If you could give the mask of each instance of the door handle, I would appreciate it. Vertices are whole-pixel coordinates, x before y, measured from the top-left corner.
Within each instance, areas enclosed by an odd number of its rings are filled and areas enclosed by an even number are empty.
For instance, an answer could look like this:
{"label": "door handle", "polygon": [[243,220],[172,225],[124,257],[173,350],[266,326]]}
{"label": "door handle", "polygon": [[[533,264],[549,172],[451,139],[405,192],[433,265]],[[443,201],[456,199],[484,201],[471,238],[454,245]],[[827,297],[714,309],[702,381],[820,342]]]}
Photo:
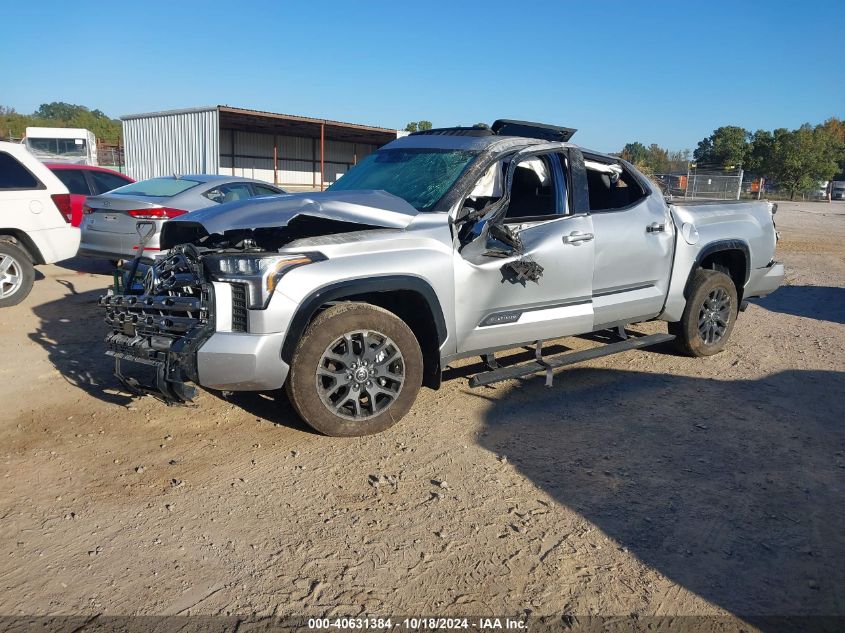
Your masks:
{"label": "door handle", "polygon": [[646,233],[656,233],[665,231],[665,224],[654,222],[646,226]]}
{"label": "door handle", "polygon": [[573,244],[581,242],[585,242],[590,241],[594,239],[594,234],[590,233],[582,233],[576,231],[562,237],[563,244]]}

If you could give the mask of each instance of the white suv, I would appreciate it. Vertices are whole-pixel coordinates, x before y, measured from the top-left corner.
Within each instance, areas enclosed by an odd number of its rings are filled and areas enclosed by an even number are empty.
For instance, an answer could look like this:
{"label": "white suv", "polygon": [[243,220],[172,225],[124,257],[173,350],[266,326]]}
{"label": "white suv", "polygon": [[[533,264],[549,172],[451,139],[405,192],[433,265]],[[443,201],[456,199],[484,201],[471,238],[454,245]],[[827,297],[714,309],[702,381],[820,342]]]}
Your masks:
{"label": "white suv", "polygon": [[57,262],[76,256],[80,241],[80,230],[70,225],[70,196],[67,188],[49,169],[35,158],[23,145],[0,141],[0,307],[16,305],[25,299],[31,289],[34,278],[34,265]]}

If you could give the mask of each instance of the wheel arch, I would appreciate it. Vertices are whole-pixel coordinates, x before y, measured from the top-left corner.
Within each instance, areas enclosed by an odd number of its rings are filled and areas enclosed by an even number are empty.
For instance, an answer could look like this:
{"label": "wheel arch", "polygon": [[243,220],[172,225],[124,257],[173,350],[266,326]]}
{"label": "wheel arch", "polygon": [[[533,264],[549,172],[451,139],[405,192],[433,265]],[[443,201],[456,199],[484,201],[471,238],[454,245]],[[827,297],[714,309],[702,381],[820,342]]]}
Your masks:
{"label": "wheel arch", "polygon": [[45,263],[43,256],[34,241],[25,232],[18,229],[6,228],[0,228],[0,240],[12,238],[11,241],[21,247],[29,256],[33,264],[37,265]]}
{"label": "wheel arch", "polygon": [[688,276],[684,291],[684,297],[689,298],[692,281],[696,271],[701,268],[726,271],[733,281],[737,292],[738,300],[742,301],[743,290],[749,278],[750,272],[750,248],[744,240],[731,239],[729,240],[719,240],[706,244],[699,252]]}
{"label": "wheel arch", "polygon": [[308,326],[321,309],[333,303],[345,301],[358,301],[379,306],[395,314],[409,326],[420,344],[424,362],[423,384],[434,389],[439,387],[441,378],[440,357],[440,348],[447,338],[447,327],[441,304],[432,286],[421,278],[410,275],[393,275],[335,282],[314,291],[302,302],[291,320],[282,348],[282,359],[289,365],[297,344]]}

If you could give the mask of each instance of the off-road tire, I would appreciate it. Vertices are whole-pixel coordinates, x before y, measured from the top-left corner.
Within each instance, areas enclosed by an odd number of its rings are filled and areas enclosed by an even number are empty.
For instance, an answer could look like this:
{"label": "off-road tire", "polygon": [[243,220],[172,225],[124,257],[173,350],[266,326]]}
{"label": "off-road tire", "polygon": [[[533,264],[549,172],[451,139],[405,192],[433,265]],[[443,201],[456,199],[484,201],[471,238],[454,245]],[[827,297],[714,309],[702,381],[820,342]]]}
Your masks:
{"label": "off-road tire", "polygon": [[[722,351],[726,345],[735,324],[738,312],[738,303],[737,290],[731,277],[720,271],[704,269],[698,269],[694,275],[690,285],[689,296],[680,322],[669,323],[669,333],[676,336],[674,343],[677,350],[681,353],[695,357],[709,356]],[[727,307],[727,321],[724,325],[724,330],[716,341],[707,342],[699,328],[699,321],[708,309],[704,302],[710,302],[714,293],[718,295],[722,290],[729,303]]]}
{"label": "off-road tire", "polygon": [[[419,343],[408,325],[394,314],[380,307],[364,303],[349,302],[330,307],[319,314],[307,328],[294,352],[286,385],[287,394],[292,405],[305,422],[318,431],[327,435],[352,437],[372,434],[384,431],[399,422],[412,406],[421,386],[423,374],[423,361]],[[317,370],[328,347],[348,332],[372,331],[389,338],[401,354],[405,381],[393,400],[383,411],[365,419],[348,419],[334,413],[318,394]]]}
{"label": "off-road tire", "polygon": [[[27,252],[12,242],[0,238],[0,264],[11,261],[10,269],[15,269],[20,278],[19,284],[12,294],[0,298],[0,308],[14,306],[23,301],[29,294],[32,288],[35,276],[35,270],[31,259]],[[0,278],[5,278],[1,271]]]}

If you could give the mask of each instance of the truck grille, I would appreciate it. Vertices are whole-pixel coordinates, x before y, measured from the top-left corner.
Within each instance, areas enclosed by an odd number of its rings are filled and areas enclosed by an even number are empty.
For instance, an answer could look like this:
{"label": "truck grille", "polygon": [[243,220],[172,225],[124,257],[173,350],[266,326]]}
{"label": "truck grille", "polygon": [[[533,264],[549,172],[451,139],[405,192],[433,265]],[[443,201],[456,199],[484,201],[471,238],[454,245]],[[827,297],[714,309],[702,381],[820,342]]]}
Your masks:
{"label": "truck grille", "polygon": [[106,295],[100,298],[100,305],[105,308],[105,320],[111,330],[106,339],[108,355],[151,365],[167,362],[182,365],[190,379],[194,379],[195,368],[193,358],[179,359],[180,354],[194,351],[204,339],[207,331],[213,326],[210,308],[213,304],[212,286],[203,282],[201,264],[193,247],[176,247],[167,256],[156,261],[146,274],[143,294]]}

